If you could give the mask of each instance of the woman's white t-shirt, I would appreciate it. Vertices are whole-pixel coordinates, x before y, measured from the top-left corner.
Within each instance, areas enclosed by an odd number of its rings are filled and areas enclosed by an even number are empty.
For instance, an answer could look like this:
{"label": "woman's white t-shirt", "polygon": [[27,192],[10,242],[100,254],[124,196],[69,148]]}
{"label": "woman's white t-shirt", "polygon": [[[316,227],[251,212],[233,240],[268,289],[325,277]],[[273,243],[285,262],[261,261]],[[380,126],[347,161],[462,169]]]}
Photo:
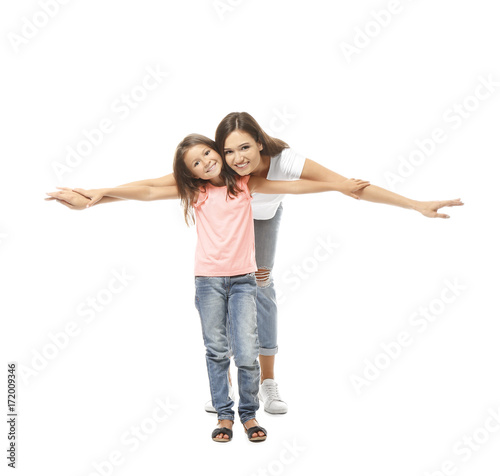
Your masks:
{"label": "woman's white t-shirt", "polygon": [[[286,181],[299,180],[302,173],[306,158],[289,148],[285,148],[281,153],[270,158],[270,166],[268,174],[266,178],[270,180]],[[284,194],[276,195],[270,194],[254,193],[251,205],[254,219],[261,220],[265,220],[273,218],[279,205],[285,196]]]}

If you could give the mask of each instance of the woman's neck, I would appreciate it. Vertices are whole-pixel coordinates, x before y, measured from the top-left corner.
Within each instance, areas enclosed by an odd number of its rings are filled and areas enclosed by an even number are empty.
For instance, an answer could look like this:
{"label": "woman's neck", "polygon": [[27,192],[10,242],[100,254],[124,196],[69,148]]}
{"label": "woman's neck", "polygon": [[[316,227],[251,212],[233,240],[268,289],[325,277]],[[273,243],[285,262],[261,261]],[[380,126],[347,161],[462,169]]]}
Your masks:
{"label": "woman's neck", "polygon": [[250,175],[254,175],[266,178],[269,172],[270,164],[270,156],[261,155],[261,159],[259,164],[254,170]]}

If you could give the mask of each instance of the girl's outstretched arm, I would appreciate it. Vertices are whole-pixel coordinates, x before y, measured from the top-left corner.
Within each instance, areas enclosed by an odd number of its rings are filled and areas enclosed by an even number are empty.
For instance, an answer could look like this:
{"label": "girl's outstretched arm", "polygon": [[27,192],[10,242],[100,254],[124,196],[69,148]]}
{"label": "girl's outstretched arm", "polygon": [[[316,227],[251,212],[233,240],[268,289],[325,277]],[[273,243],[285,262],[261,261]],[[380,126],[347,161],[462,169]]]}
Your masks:
{"label": "girl's outstretched arm", "polygon": [[[55,200],[71,209],[78,210],[85,209],[89,201],[88,198],[74,191],[70,188],[64,187],[57,187],[59,190],[55,192],[48,193],[49,198],[45,200]],[[147,186],[158,187],[175,186],[176,184],[173,174],[168,174],[168,175],[157,178],[143,180],[129,183],[117,186],[116,188],[135,186]],[[126,200],[118,197],[111,197],[105,196],[98,203],[100,204]]]}
{"label": "girl's outstretched arm", "polygon": [[139,185],[137,186],[123,186],[112,188],[107,188],[88,190],[75,188],[74,191],[82,195],[90,200],[86,206],[87,208],[99,202],[104,197],[110,197],[130,200],[149,201],[179,198],[178,190],[175,185],[166,186],[162,187],[158,186],[151,186]]}
{"label": "girl's outstretched arm", "polygon": [[[410,199],[375,185],[369,185],[356,192],[357,198],[375,203],[379,203],[397,206],[403,208],[415,210],[428,217],[449,218],[449,215],[437,213],[437,210],[445,206],[460,206],[464,203],[459,199],[435,201],[420,201]],[[307,158],[301,175],[301,179],[313,180],[322,182],[327,181],[339,185],[346,180],[346,178]]]}
{"label": "girl's outstretched arm", "polygon": [[248,183],[250,193],[279,194],[302,194],[344,190],[347,195],[359,198],[353,193],[369,185],[369,182],[358,179],[347,179],[339,183],[320,181],[305,180],[281,181],[268,180],[265,178],[257,176],[251,176]]}

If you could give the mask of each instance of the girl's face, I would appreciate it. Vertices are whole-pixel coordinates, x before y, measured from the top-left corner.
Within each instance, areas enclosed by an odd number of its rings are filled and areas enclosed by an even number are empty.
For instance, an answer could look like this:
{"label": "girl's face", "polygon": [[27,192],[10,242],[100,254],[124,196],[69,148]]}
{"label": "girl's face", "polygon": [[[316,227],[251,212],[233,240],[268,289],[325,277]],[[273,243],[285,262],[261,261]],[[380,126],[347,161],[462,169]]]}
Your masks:
{"label": "girl's face", "polygon": [[221,173],[222,167],[222,158],[218,153],[206,145],[199,144],[190,148],[184,155],[184,161],[187,167],[191,172],[194,177],[205,180],[217,179]]}
{"label": "girl's face", "polygon": [[224,152],[226,163],[236,172],[241,176],[244,176],[252,173],[261,162],[260,152],[263,148],[262,144],[255,141],[249,133],[239,130],[234,130],[226,139],[224,145]]}

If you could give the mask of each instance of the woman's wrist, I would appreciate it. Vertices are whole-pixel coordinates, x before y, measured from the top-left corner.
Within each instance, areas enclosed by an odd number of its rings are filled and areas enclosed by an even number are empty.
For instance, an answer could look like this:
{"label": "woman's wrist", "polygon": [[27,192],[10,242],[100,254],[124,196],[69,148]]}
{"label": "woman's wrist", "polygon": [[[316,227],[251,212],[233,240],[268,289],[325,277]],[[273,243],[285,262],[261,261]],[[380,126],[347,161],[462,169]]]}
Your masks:
{"label": "woman's wrist", "polygon": [[420,212],[422,207],[423,202],[416,200],[409,199],[409,208],[414,210]]}

